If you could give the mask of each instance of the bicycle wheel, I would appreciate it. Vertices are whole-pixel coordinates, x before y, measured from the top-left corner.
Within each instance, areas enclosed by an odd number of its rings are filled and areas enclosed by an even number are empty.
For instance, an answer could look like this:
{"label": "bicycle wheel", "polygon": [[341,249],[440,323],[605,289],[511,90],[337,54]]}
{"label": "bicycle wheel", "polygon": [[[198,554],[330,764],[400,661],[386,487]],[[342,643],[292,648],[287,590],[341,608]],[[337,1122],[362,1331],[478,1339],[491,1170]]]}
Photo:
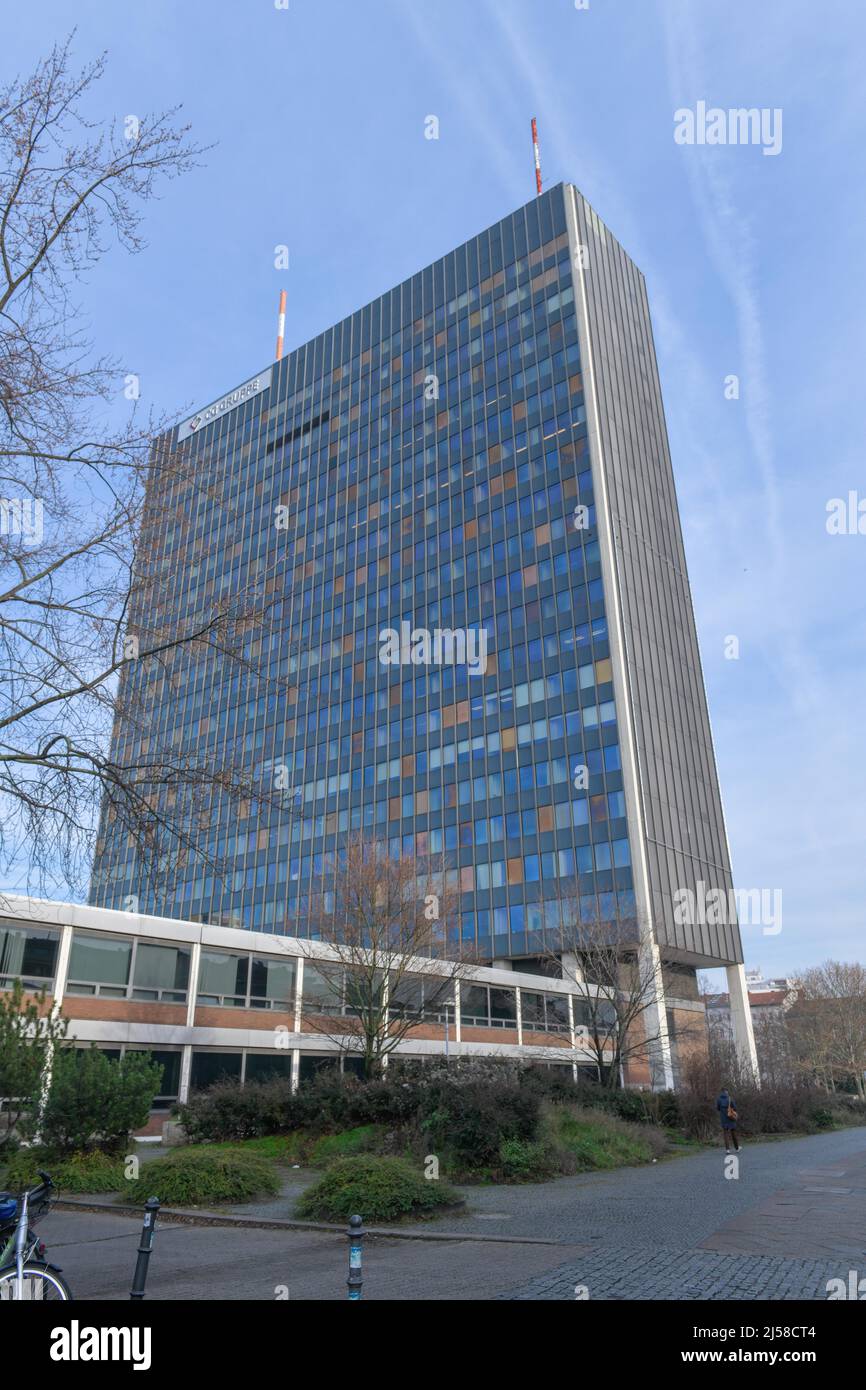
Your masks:
{"label": "bicycle wheel", "polygon": [[[23,1268],[20,1301],[69,1301],[73,1298],[69,1287],[57,1271],[42,1263],[28,1261]],[[19,1293],[17,1271],[15,1266],[8,1266],[0,1272],[0,1301],[19,1301]]]}

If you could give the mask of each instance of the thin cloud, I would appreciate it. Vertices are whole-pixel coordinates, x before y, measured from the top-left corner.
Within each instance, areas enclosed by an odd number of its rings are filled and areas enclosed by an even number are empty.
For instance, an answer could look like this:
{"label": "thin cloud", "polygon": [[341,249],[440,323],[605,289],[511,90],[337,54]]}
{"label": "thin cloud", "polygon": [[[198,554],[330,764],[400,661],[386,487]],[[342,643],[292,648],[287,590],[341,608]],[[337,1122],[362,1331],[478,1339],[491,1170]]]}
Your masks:
{"label": "thin cloud", "polygon": [[[478,82],[464,82],[455,72],[453,27],[442,22],[441,10],[416,4],[397,4],[393,11],[412,33],[424,52],[427,60],[437,66],[440,77],[450,94],[455,111],[461,113],[467,126],[471,127],[480,146],[484,147],[484,157],[494,166],[505,191],[509,193],[513,190],[515,173],[513,151],[506,143],[499,128],[486,116],[484,106],[471,95],[478,90]],[[464,131],[463,139],[469,138]]]}
{"label": "thin cloud", "polygon": [[[782,519],[782,502],[773,445],[772,409],[758,286],[758,259],[753,231],[748,217],[739,209],[735,189],[712,149],[689,147],[686,170],[710,261],[729,293],[735,309],[742,362],[740,398],[747,434],[761,478],[767,548],[774,594],[774,616],[780,656],[793,677],[792,699],[804,709],[818,706],[825,697],[793,606],[786,601],[791,585],[788,558],[790,550]],[[663,6],[668,82],[673,106],[684,99],[684,94],[694,93],[693,101],[710,91],[704,58],[688,4]]]}

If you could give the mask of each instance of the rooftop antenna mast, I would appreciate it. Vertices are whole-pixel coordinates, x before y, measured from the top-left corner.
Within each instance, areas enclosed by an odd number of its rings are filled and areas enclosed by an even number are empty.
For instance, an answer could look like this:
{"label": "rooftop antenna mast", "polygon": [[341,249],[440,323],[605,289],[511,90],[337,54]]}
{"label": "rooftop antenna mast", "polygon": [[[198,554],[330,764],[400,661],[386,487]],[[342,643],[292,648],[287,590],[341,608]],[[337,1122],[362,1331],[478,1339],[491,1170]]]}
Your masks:
{"label": "rooftop antenna mast", "polygon": [[536,117],[531,117],[531,127],[535,168],[536,186],[537,194],[540,195],[542,191],[542,184],[537,124]]}
{"label": "rooftop antenna mast", "polygon": [[278,327],[275,354],[275,360],[279,361],[283,354],[284,335],[285,331],[286,305],[287,295],[285,290],[281,290],[280,294],[278,320]]}

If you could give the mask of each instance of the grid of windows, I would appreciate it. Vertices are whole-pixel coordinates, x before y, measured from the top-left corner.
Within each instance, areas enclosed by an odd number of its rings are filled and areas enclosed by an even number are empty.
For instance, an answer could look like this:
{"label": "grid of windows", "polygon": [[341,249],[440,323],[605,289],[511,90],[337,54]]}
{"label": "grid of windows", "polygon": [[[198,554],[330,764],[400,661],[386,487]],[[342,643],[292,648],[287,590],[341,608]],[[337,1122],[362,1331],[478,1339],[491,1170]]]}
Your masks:
{"label": "grid of windows", "polygon": [[[138,692],[149,713],[148,737],[213,759],[245,759],[265,788],[284,787],[282,803],[242,816],[229,800],[213,805],[206,841],[168,891],[155,889],[132,848],[108,819],[97,858],[90,900],[118,908],[134,896],[140,911],[305,936],[311,895],[321,891],[331,855],[354,832],[374,833],[395,855],[446,856],[450,881],[460,893],[460,919],[448,925],[483,958],[537,954],[565,899],[591,915],[635,912],[563,193],[560,187],[538,199],[286,358],[275,368],[270,389],[207,426],[180,446],[196,468],[160,500],[154,554],[167,610],[187,617],[257,580],[273,599],[268,625],[246,652],[267,679],[180,654],[164,680]],[[383,663],[382,634],[405,625],[413,631],[455,630],[486,644],[484,670],[463,664]],[[114,756],[133,760],[142,747],[139,733],[121,725]],[[248,998],[249,983],[227,977],[214,996]],[[132,688],[145,678],[132,662],[125,674]]]}
{"label": "grid of windows", "polygon": [[[339,1035],[338,1016],[350,1021],[357,1011],[351,972],[338,963],[293,956],[275,946],[275,953],[201,946],[196,989],[190,975],[191,947],[76,928],[71,937],[66,994],[163,1004],[189,1003],[199,1007],[271,1009],[294,1017],[294,1025],[307,1035],[320,1031],[333,1038]],[[517,984],[493,984],[434,971],[422,973],[392,973],[387,986],[387,1006],[391,1019],[442,1028],[446,1041],[462,1026],[464,1039],[473,1042],[473,1029],[499,1029],[504,1043],[516,1043],[521,1019],[525,1041],[538,1046],[568,1040],[571,1016],[581,1033],[599,1008],[613,1022],[611,1006],[579,994],[559,992]],[[248,1080],[291,1075],[292,1057],[285,1025],[281,1025],[275,1047],[193,1048],[192,1089],[204,1087],[225,1076]],[[98,1043],[99,1049],[114,1059],[132,1051],[146,1051],[164,1070],[155,1109],[168,1109],[178,1096],[181,1073],[181,1046],[151,1047],[145,1042],[110,1044]],[[27,981],[28,941],[59,949],[59,931],[6,920],[0,926],[0,944],[15,940],[14,956],[7,950],[7,985],[17,978]],[[313,1056],[301,1054],[301,1077],[307,1077],[316,1066],[339,1064],[339,1055]],[[361,1065],[359,1058],[346,1057],[344,1070]],[[335,1016],[333,1030],[320,1026],[328,1015]],[[386,983],[384,973],[379,980],[384,1008]],[[76,1039],[71,1045],[82,1048],[92,1045]],[[77,1019],[75,1006],[67,1011]]]}

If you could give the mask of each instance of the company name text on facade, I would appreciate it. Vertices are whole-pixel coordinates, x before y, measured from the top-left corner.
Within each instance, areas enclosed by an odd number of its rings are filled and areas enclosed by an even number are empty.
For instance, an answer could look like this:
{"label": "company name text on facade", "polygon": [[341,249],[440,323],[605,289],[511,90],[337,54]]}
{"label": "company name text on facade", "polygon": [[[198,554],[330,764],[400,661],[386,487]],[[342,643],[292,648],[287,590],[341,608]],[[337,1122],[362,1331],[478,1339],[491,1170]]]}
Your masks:
{"label": "company name text on facade", "polygon": [[271,368],[264,371],[187,419],[178,428],[178,443],[183,440],[252,397],[267,389],[271,383]]}

